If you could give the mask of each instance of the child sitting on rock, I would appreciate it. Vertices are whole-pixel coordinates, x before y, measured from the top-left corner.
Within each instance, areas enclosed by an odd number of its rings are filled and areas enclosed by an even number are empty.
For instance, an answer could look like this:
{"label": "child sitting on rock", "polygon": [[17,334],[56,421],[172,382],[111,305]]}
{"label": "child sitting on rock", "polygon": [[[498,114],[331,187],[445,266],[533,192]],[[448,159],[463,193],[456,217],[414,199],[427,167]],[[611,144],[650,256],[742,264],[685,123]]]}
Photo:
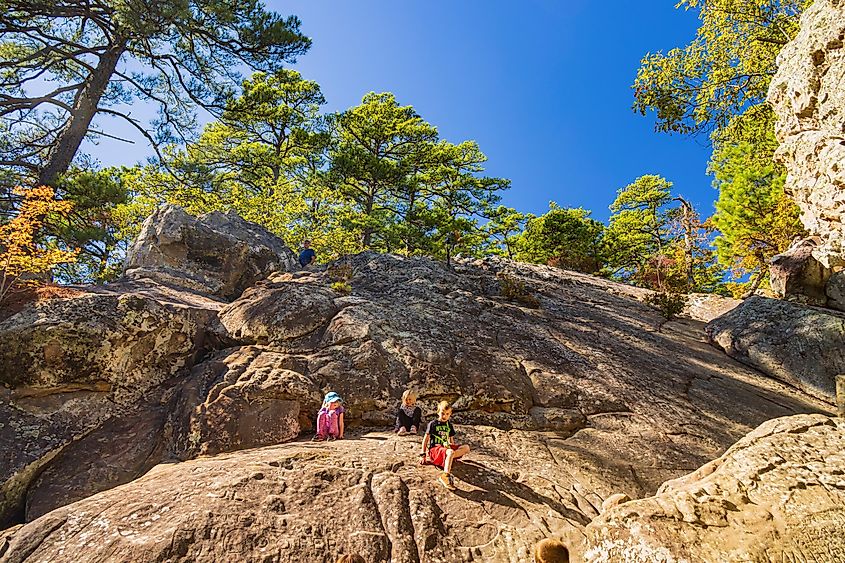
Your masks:
{"label": "child sitting on rock", "polygon": [[466,444],[458,446],[454,442],[455,429],[449,420],[452,414],[452,408],[447,401],[441,401],[437,407],[438,418],[429,422],[422,444],[420,464],[430,463],[443,469],[443,473],[438,478],[438,482],[449,490],[455,490],[451,469],[454,460],[460,458],[469,453],[470,449]]}
{"label": "child sitting on rock", "polygon": [[318,413],[316,426],[317,432],[312,441],[319,441],[339,439],[343,439],[344,427],[344,414],[345,410],[342,404],[342,399],[337,393],[333,391],[326,394],[322,407]]}
{"label": "child sitting on rock", "polygon": [[395,425],[395,430],[398,435],[412,434],[416,434],[420,425],[422,413],[420,407],[416,406],[416,394],[411,390],[406,390],[402,395],[402,399],[397,414]]}

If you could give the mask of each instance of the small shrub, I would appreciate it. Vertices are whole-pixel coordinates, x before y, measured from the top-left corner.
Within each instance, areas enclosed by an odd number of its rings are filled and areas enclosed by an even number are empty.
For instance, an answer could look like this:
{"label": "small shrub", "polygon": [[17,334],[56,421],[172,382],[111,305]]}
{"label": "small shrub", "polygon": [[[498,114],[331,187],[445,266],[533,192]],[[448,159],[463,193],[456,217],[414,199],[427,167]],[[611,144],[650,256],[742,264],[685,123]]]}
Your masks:
{"label": "small shrub", "polygon": [[336,281],[331,284],[331,289],[337,293],[343,295],[347,295],[351,294],[352,290],[352,286],[348,282],[344,281]]}
{"label": "small shrub", "polygon": [[658,309],[658,310],[665,319],[670,320],[674,318],[684,310],[687,300],[687,296],[681,293],[670,291],[652,293],[645,298],[646,303]]}
{"label": "small shrub", "polygon": [[500,293],[506,300],[519,303],[530,308],[539,308],[540,304],[538,299],[531,294],[525,283],[507,274],[501,272],[496,275],[500,282]]}

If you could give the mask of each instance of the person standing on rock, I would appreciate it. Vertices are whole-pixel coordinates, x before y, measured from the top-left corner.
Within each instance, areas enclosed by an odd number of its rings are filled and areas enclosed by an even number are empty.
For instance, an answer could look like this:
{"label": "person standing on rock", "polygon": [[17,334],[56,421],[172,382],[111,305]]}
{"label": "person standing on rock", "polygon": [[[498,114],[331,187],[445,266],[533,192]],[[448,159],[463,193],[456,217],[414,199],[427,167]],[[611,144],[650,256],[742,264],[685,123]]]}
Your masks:
{"label": "person standing on rock", "polygon": [[342,404],[342,399],[337,393],[332,391],[326,394],[322,407],[318,413],[316,425],[317,432],[312,441],[319,441],[339,439],[343,439],[344,427],[344,414],[345,410]]}
{"label": "person standing on rock", "polygon": [[441,401],[438,405],[438,418],[429,422],[422,444],[422,451],[420,455],[420,465],[430,463],[443,469],[443,473],[438,478],[438,482],[449,490],[456,490],[451,472],[453,461],[460,458],[469,453],[470,449],[468,445],[458,445],[454,444],[455,429],[449,420],[452,414],[452,406],[446,401]]}
{"label": "person standing on rock", "polygon": [[316,263],[316,253],[310,246],[310,240],[303,240],[303,248],[299,254],[299,258],[298,259],[301,267],[305,268],[310,265]]}
{"label": "person standing on rock", "polygon": [[421,408],[415,405],[416,401],[416,394],[411,390],[407,390],[403,393],[400,406],[399,407],[395,423],[395,430],[398,435],[412,434],[416,434],[421,422]]}

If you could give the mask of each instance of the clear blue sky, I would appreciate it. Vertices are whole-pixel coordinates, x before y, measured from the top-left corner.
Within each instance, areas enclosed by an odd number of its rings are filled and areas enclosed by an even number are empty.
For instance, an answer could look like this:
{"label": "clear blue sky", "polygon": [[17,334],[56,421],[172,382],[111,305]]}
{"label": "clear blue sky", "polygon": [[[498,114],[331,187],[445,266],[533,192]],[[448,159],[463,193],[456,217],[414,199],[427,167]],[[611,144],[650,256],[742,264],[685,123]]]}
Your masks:
{"label": "clear blue sky", "polygon": [[[400,103],[413,105],[424,119],[437,126],[442,137],[454,142],[474,138],[488,158],[487,173],[512,179],[512,187],[504,196],[504,204],[541,215],[551,199],[563,206],[581,206],[592,210],[594,218],[605,220],[616,191],[644,173],[662,174],[675,184],[676,191],[692,200],[704,216],[710,215],[717,193],[705,171],[710,151],[704,139],[654,133],[652,118],[632,113],[632,85],[640,58],[646,53],[684,45],[693,37],[698,24],[697,13],[674,9],[675,0],[524,0],[520,2],[497,0],[439,0],[390,2],[386,0],[272,0],[267,6],[285,15],[294,13],[301,18],[303,31],[313,39],[313,48],[292,67],[321,85],[329,112],[355,106],[368,91],[392,91]],[[106,164],[129,164],[145,155],[105,145],[90,151]]]}

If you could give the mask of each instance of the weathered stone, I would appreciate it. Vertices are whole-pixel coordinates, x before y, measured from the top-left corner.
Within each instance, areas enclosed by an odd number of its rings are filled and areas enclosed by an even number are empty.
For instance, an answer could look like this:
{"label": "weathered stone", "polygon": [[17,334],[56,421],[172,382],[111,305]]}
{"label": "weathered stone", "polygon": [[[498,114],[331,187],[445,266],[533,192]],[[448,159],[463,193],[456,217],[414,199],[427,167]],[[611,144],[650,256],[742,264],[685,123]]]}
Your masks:
{"label": "weathered stone", "polygon": [[[547,508],[532,510],[531,522],[547,522],[540,527],[578,543],[583,528],[611,492],[622,491],[634,498],[653,493],[661,483],[697,468],[766,418],[820,409],[825,406],[744,367],[707,344],[701,323],[683,319],[668,323],[640,300],[649,292],[585,275],[500,260],[460,261],[451,269],[431,260],[364,253],[341,261],[351,269],[351,296],[332,292],[330,272],[319,270],[273,275],[248,290],[219,313],[226,330],[209,320],[214,347],[242,345],[206,355],[146,391],[134,411],[122,406],[50,459],[42,455],[41,480],[18,488],[27,497],[29,517],[133,478],[153,463],[289,440],[298,429],[309,429],[323,393],[334,389],[346,399],[348,428],[392,424],[400,394],[409,387],[416,390],[427,421],[441,399],[454,403],[456,420],[485,465],[506,476],[513,490],[554,508],[563,519],[548,521]],[[440,530],[442,507],[424,503],[411,511],[417,546],[447,545],[480,546],[476,559],[515,559],[541,536],[513,533],[508,527],[515,514],[509,495],[486,492],[477,496],[487,515],[484,534],[464,523],[481,521],[473,510]],[[522,282],[541,307],[528,308],[503,298],[497,273],[503,273]],[[241,537],[237,521],[206,524],[184,514],[183,532]],[[370,494],[379,502],[396,503],[404,490],[391,475],[373,475]],[[324,521],[304,513],[289,542],[305,543]],[[409,529],[383,511],[371,524],[352,519],[360,531]],[[392,539],[387,549],[400,561],[409,548],[406,540]],[[474,482],[498,483],[503,478],[479,468]],[[390,463],[415,463],[416,443]],[[306,482],[330,465],[308,466],[303,478]],[[291,506],[289,499],[267,499],[267,506]],[[435,556],[450,561],[457,552],[446,549]],[[50,395],[54,410],[61,410],[62,400]],[[360,461],[364,474],[379,473]],[[10,449],[19,442],[10,428]],[[369,450],[370,440],[352,445]],[[45,522],[62,507],[41,517]],[[412,485],[408,503],[416,503]]]}
{"label": "weathered stone", "polygon": [[286,442],[297,437],[301,428],[312,428],[311,418],[319,408],[322,397],[317,384],[310,378],[284,366],[295,367],[295,362],[280,353],[255,347],[246,347],[222,352],[195,368],[193,376],[212,383],[206,398],[192,413],[189,434],[197,453],[207,455]]}
{"label": "weathered stone", "polygon": [[782,49],[778,57],[778,70],[770,85],[768,98],[778,117],[775,130],[779,143],[777,158],[788,168],[785,190],[801,207],[801,220],[809,233],[820,238],[821,243],[812,253],[827,268],[845,264],[845,144],[845,51],[845,5],[839,0],[816,0],[802,13],[799,32],[796,38]]}
{"label": "weathered stone", "polygon": [[[0,468],[0,525],[18,519],[25,511],[25,496],[34,479],[69,449],[82,449],[81,459],[95,455],[83,447],[81,440],[107,421],[133,410],[147,392],[156,390],[181,369],[191,365],[217,337],[219,324],[216,317],[220,302],[156,285],[116,284],[77,292],[72,298],[37,301],[0,323],[0,384],[0,445],[2,449]],[[146,469],[161,460],[155,457]],[[84,485],[95,491],[102,488]]]}
{"label": "weathered stone", "polygon": [[457,420],[460,440],[469,444],[473,453],[453,467],[458,491],[450,493],[436,483],[437,469],[417,466],[418,438],[371,432],[351,435],[351,439],[325,444],[295,443],[158,466],[140,479],[54,511],[14,531],[2,563],[43,560],[88,563],[110,561],[156,562],[181,559],[187,561],[282,561],[289,562],[334,561],[340,553],[358,553],[368,562],[473,561],[528,561],[531,545],[553,533],[575,544],[583,537],[579,529],[595,514],[590,501],[580,501],[590,514],[585,514],[574,499],[583,488],[566,470],[567,462],[556,458],[567,450],[564,444],[536,433],[461,425]]}
{"label": "weathered stone", "polygon": [[776,297],[789,299],[793,301],[814,305],[824,306],[827,302],[825,290],[831,271],[819,262],[812,253],[817,246],[817,239],[810,238],[797,241],[786,251],[773,257],[771,261],[770,272],[770,282],[772,290]]}
{"label": "weathered stone", "polygon": [[632,563],[693,561],[704,563],[807,561],[845,561],[845,477],[845,420],[818,415],[799,415],[766,422],[728,450],[724,455],[687,476],[665,483],[653,497],[627,502],[605,512],[587,526],[586,563],[606,563],[624,561]]}
{"label": "weathered stone", "polygon": [[119,403],[131,402],[144,392],[177,373],[181,368],[192,365],[195,359],[219,332],[216,315],[222,304],[210,299],[156,285],[115,284],[91,289],[72,298],[36,302],[0,324],[0,382],[7,387],[51,389],[65,385],[102,386],[111,391],[113,400]]}
{"label": "weathered stone", "polygon": [[830,307],[841,311],[845,311],[845,270],[841,270],[831,275],[826,287],[826,294],[828,299],[827,304]]}
{"label": "weathered stone", "polygon": [[707,332],[712,342],[721,348],[729,355],[772,376],[826,401],[832,402],[834,395],[834,376],[845,371],[845,314],[825,309],[807,307],[779,300],[754,296],[746,300],[743,304],[707,325]]}
{"label": "weathered stone", "polygon": [[692,293],[687,296],[683,313],[686,316],[694,320],[705,322],[709,322],[730,311],[742,303],[740,299],[735,299],[714,294]]}
{"label": "weathered stone", "polygon": [[232,211],[227,213],[213,212],[194,218],[177,206],[166,204],[157,209],[144,223],[139,235],[128,250],[124,268],[125,277],[135,280],[151,279],[161,283],[227,299],[238,297],[246,288],[275,271],[291,271],[298,268],[292,251],[284,245],[283,241],[259,225],[245,221]]}

